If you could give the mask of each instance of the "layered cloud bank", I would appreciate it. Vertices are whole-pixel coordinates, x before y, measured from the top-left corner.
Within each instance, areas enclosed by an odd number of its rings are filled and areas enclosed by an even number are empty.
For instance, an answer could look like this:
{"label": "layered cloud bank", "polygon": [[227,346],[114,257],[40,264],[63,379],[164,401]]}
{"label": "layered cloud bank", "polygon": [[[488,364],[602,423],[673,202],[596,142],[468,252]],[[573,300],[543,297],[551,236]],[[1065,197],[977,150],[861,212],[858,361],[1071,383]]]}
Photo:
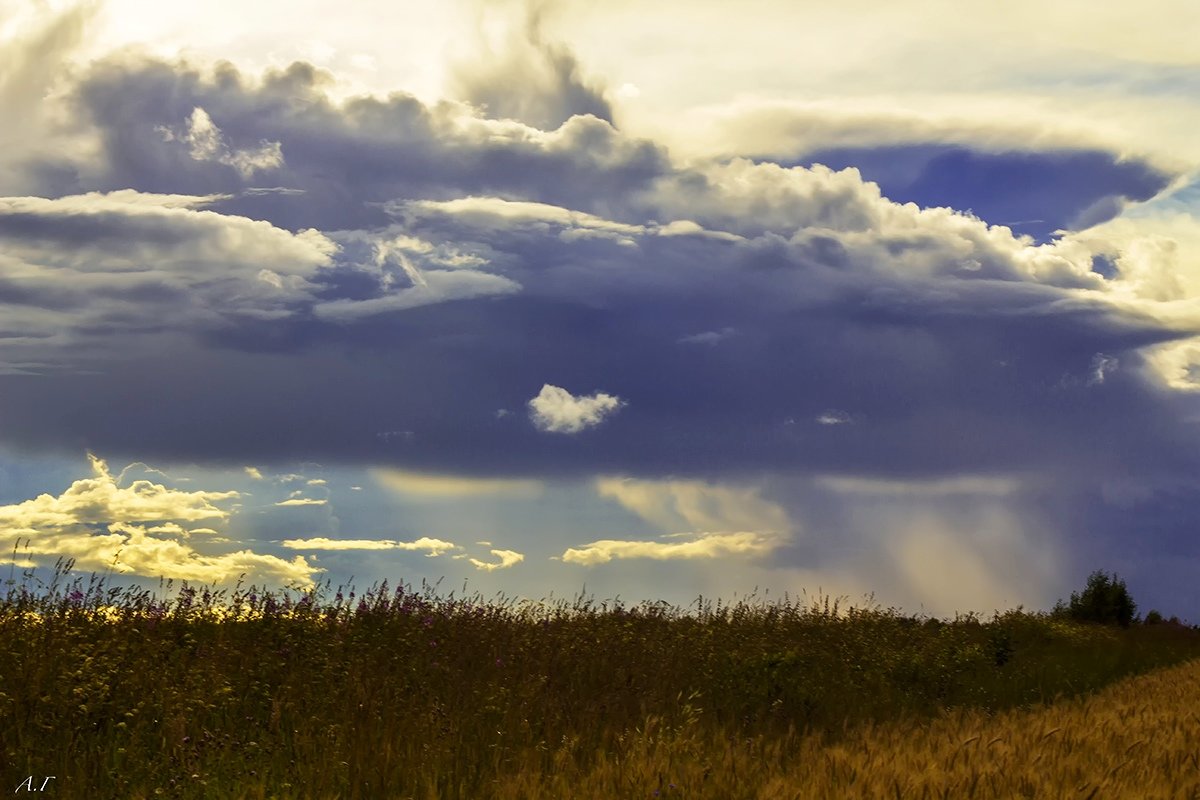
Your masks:
{"label": "layered cloud bank", "polygon": [[[1080,131],[1038,106],[997,125],[1013,86],[956,120],[917,97],[902,115],[892,94],[854,104],[754,98],[690,112],[718,137],[695,159],[625,126],[621,102],[638,90],[612,91],[532,13],[486,59],[457,63],[450,82],[459,98],[426,102],[396,86],[387,94],[345,94],[332,74],[305,62],[259,71],[122,52],[63,67],[89,21],[82,9],[27,26],[0,45],[31,87],[0,77],[0,101],[30,111],[25,129],[0,120],[0,446],[76,455],[84,449],[163,464],[278,465],[310,460],[369,468],[378,485],[410,505],[542,498],[564,482],[587,486],[652,531],[558,530],[542,553],[558,570],[723,559],[800,571],[830,560],[835,545],[889,552],[891,573],[868,559],[858,569],[907,590],[932,580],[923,566],[941,551],[990,598],[1000,598],[1021,557],[1057,563],[1093,535],[1113,554],[1135,549],[1122,530],[1159,497],[1185,510],[1154,521],[1162,552],[1177,552],[1200,466],[1200,246],[1195,169],[1186,152],[1168,159],[1163,139],[1132,150],[1125,129]],[[225,578],[240,566],[277,579],[312,581],[319,569],[300,557],[193,552],[183,523],[224,520],[218,496],[109,489],[98,484],[1,508],[6,532],[98,564],[120,549],[140,570]],[[529,567],[530,542],[469,550],[437,535],[378,539],[326,530],[290,534],[281,546],[301,553],[424,552],[489,576]],[[307,491],[271,499],[282,512],[332,514],[329,497]],[[85,519],[69,498],[104,490],[108,505]],[[930,604],[969,596],[950,581]],[[891,531],[883,545],[868,545],[867,524]],[[1039,549],[1020,529],[1056,537]],[[140,516],[135,503],[171,502]],[[1122,511],[1097,519],[1096,502]]]}

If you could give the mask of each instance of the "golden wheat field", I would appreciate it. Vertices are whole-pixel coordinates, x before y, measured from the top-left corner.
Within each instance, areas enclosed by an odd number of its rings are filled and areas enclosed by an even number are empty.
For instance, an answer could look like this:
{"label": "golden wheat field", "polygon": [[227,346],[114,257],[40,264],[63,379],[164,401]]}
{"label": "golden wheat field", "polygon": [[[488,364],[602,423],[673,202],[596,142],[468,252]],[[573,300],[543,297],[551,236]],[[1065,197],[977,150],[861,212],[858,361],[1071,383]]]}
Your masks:
{"label": "golden wheat field", "polygon": [[979,710],[948,711],[927,722],[894,722],[856,727],[837,737],[791,736],[770,741],[759,738],[730,742],[679,730],[662,730],[648,725],[631,744],[624,759],[606,759],[583,777],[540,777],[525,771],[499,783],[497,797],[603,799],[646,795],[642,787],[655,786],[652,797],[749,798],[764,800],[859,798],[1135,798],[1142,800],[1200,798],[1200,659],[1119,682],[1091,696],[1069,699],[1038,708],[989,714]]}

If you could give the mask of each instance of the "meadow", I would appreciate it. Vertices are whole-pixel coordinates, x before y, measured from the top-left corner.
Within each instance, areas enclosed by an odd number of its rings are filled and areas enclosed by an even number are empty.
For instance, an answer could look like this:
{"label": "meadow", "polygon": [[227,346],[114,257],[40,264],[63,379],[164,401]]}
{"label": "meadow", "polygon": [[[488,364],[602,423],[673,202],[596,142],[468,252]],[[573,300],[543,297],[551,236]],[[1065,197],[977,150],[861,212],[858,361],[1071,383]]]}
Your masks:
{"label": "meadow", "polygon": [[1200,632],[1171,624],[1113,627],[1075,623],[1055,614],[1012,611],[984,620],[972,615],[942,621],[878,607],[848,608],[830,598],[697,602],[685,609],[659,604],[625,605],[591,600],[525,602],[440,593],[436,586],[378,585],[362,593],[324,585],[305,592],[162,585],[158,591],[107,586],[101,577],[73,577],[66,563],[50,583],[12,583],[0,605],[0,792],[55,775],[44,794],[62,798],[487,798],[1200,797],[1198,751],[1191,733],[1200,728]]}

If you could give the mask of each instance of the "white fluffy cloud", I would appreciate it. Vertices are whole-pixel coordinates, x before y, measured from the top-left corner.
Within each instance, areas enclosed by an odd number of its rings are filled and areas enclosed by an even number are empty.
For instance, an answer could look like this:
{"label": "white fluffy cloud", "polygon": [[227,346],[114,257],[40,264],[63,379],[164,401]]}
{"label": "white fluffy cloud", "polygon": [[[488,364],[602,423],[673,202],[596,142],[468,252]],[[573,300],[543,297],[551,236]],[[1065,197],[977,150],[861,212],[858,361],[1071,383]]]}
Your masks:
{"label": "white fluffy cloud", "polygon": [[89,455],[94,477],[74,482],[64,493],[57,497],[47,494],[16,504],[0,507],[0,527],[8,533],[35,534],[39,531],[80,525],[174,520],[178,521],[227,520],[229,512],[217,506],[213,502],[241,497],[238,492],[183,492],[146,480],[138,480],[126,487],[119,486],[102,459]]}
{"label": "white fluffy cloud", "polygon": [[499,560],[492,562],[485,562],[475,558],[468,559],[471,564],[481,571],[491,572],[496,570],[509,568],[518,563],[524,560],[524,555],[515,551],[498,549],[493,549],[489,552]]}
{"label": "white fluffy cloud", "polygon": [[528,401],[530,419],[538,430],[545,432],[573,434],[598,425],[625,405],[625,401],[615,396],[600,392],[590,395],[575,396],[561,387],[545,384],[537,396]]}
{"label": "white fluffy cloud", "polygon": [[90,456],[94,477],[76,481],[58,497],[47,494],[19,503],[0,507],[0,547],[34,556],[62,556],[74,559],[77,568],[96,571],[114,569],[117,573],[218,583],[230,582],[245,574],[252,580],[274,583],[309,585],[320,570],[299,556],[290,561],[244,549],[232,553],[204,554],[183,540],[191,533],[213,533],[211,528],[188,529],[179,523],[206,520],[227,521],[231,514],[214,503],[239,498],[239,492],[181,491],[140,479],[122,487],[102,459]]}

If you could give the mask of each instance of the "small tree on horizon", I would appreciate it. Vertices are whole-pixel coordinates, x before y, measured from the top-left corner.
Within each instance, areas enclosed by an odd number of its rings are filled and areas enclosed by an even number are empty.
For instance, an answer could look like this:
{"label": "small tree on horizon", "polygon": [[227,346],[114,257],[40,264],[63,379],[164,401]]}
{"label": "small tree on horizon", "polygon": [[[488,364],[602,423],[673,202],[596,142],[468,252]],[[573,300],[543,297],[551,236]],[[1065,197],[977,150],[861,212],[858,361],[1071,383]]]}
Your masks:
{"label": "small tree on horizon", "polygon": [[1069,604],[1065,604],[1060,600],[1054,610],[1055,615],[1064,616],[1079,622],[1087,622],[1128,627],[1136,618],[1137,605],[1129,594],[1125,582],[1114,573],[1110,576],[1102,571],[1097,570],[1090,575],[1083,592],[1072,592]]}

